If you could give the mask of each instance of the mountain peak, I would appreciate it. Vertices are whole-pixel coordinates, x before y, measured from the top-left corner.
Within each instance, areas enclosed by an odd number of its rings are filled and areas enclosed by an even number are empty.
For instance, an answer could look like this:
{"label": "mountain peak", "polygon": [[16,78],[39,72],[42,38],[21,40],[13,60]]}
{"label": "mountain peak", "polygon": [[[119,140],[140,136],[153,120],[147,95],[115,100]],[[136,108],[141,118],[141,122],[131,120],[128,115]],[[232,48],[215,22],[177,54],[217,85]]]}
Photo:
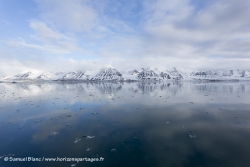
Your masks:
{"label": "mountain peak", "polygon": [[93,80],[119,80],[119,81],[123,80],[122,74],[115,69],[111,66],[110,66],[107,68],[101,69],[99,73],[98,72],[96,76],[91,79]]}
{"label": "mountain peak", "polygon": [[114,67],[110,65],[108,65],[104,68],[109,68],[114,69]]}

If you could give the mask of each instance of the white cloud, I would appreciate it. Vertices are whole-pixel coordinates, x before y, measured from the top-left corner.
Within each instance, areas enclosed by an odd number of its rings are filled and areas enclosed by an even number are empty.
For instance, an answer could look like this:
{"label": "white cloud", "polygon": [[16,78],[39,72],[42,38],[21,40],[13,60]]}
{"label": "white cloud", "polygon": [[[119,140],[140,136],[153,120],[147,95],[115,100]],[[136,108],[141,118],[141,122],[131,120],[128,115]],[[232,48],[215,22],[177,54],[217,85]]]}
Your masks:
{"label": "white cloud", "polygon": [[248,42],[250,38],[250,30],[245,28],[250,26],[250,22],[248,18],[250,2],[234,1],[229,1],[221,0],[207,6],[197,11],[196,11],[195,6],[188,1],[173,1],[159,0],[152,4],[146,4],[145,17],[145,22],[143,23],[146,37],[148,37],[147,48],[146,52],[167,57],[185,57],[187,56],[191,58],[204,57],[210,57],[212,58],[216,55],[220,57],[229,58],[235,57],[240,58],[250,57],[249,52],[245,46]]}
{"label": "white cloud", "polygon": [[70,29],[74,31],[88,31],[95,26],[98,21],[97,15],[94,9],[89,5],[90,1],[88,0],[83,1],[81,0],[62,0],[64,1],[58,0],[36,0],[36,1],[41,12],[41,17],[49,23],[51,24],[55,24],[59,26],[65,26]]}
{"label": "white cloud", "polygon": [[248,65],[250,56],[249,42],[250,36],[250,21],[248,17],[250,14],[250,2],[244,1],[225,0],[211,1],[204,6],[200,6],[194,3],[190,0],[178,0],[174,1],[168,0],[124,1],[118,1],[108,0],[104,1],[90,0],[77,0],[73,1],[69,0],[62,1],[58,0],[36,0],[39,11],[39,18],[34,18],[28,19],[30,28],[34,33],[30,34],[29,38],[22,37],[8,40],[8,42],[15,50],[19,47],[24,48],[40,51],[45,55],[56,55],[64,54],[60,61],[50,63],[54,65],[43,65],[36,62],[29,64],[24,64],[32,67],[35,65],[54,71],[60,71],[59,67],[71,70],[84,70],[88,68],[98,68],[105,64],[110,64],[119,70],[122,70],[152,66],[158,66],[162,68],[173,66],[198,69],[196,68],[244,68],[249,69]]}
{"label": "white cloud", "polygon": [[44,23],[40,21],[30,21],[30,27],[36,32],[38,37],[42,40],[46,42],[49,41],[61,40],[63,39],[68,40],[72,40],[72,39],[64,35],[57,31],[50,28]]}
{"label": "white cloud", "polygon": [[27,48],[32,49],[38,52],[41,51],[45,53],[43,54],[69,54],[76,50],[80,50],[79,49],[78,47],[73,45],[69,42],[59,41],[53,44],[45,44],[47,43],[39,44],[27,43],[24,39],[19,37],[20,38],[14,39],[9,39],[5,42],[8,44],[13,47],[18,48]]}
{"label": "white cloud", "polygon": [[13,24],[11,23],[10,22],[6,20],[2,20],[3,23],[8,26],[11,25]]}
{"label": "white cloud", "polygon": [[48,61],[44,63],[37,62],[31,61],[20,62],[16,60],[10,60],[0,59],[0,77],[7,76],[11,76],[15,75],[19,73],[26,72],[31,70],[34,71],[34,69],[41,71],[47,71],[53,73],[59,72],[80,71],[88,71],[95,74],[102,68],[106,66],[111,65],[119,71],[124,74],[133,69],[139,69],[154,66],[161,70],[164,70],[170,67],[174,66],[183,70],[187,69],[196,70],[196,69],[211,70],[215,67],[219,70],[240,69],[250,70],[249,66],[250,58],[242,59],[219,59],[199,58],[195,59],[183,58],[167,58],[161,57],[156,59],[152,57],[148,57],[143,59],[139,58],[134,58],[128,59],[124,58],[120,58],[88,60],[77,61],[73,58],[67,59],[60,59],[57,61],[52,62]]}
{"label": "white cloud", "polygon": [[0,76],[3,77],[12,76],[17,74],[18,73],[28,71],[30,70],[30,68],[24,65],[18,61],[16,60],[10,60],[0,59]]}
{"label": "white cloud", "polygon": [[21,47],[33,49],[39,51],[43,51],[45,55],[46,54],[68,54],[72,53],[76,51],[81,51],[81,50],[77,45],[77,41],[74,36],[68,36],[62,33],[61,33],[57,30],[50,28],[44,23],[40,21],[35,20],[31,20],[33,21],[30,21],[30,26],[35,33],[36,34],[31,34],[30,37],[31,41],[27,42],[29,40],[19,37],[15,39],[9,39],[5,42],[9,44],[9,45],[17,47]]}

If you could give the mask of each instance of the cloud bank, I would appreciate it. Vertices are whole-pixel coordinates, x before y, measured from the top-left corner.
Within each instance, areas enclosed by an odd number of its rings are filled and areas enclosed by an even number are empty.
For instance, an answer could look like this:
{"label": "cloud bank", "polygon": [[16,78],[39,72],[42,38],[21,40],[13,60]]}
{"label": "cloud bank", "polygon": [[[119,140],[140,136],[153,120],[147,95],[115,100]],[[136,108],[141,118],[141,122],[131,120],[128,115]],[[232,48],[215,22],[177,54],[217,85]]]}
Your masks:
{"label": "cloud bank", "polygon": [[[2,27],[15,27],[10,31],[17,32],[26,32],[15,36],[7,34],[2,38],[1,43],[0,52],[1,66],[0,71],[2,75],[7,75],[12,71],[20,71],[20,69],[35,68],[52,71],[73,70],[84,70],[96,68],[109,64],[122,71],[149,66],[155,66],[161,68],[165,68],[172,66],[194,69],[228,69],[243,68],[249,71],[250,55],[250,21],[248,17],[250,14],[250,2],[242,0],[237,1],[231,0],[207,0],[203,1],[191,0],[178,0],[174,1],[166,0],[148,0],[144,1],[134,0],[121,1],[107,0],[102,1],[92,0],[77,0],[73,1],[69,0],[62,1],[56,0],[36,0],[31,2],[36,6],[36,15],[32,15],[28,9],[24,18],[25,26],[19,26],[17,21],[6,18],[2,18]],[[19,66],[9,70],[13,66],[8,66],[6,62]]]}

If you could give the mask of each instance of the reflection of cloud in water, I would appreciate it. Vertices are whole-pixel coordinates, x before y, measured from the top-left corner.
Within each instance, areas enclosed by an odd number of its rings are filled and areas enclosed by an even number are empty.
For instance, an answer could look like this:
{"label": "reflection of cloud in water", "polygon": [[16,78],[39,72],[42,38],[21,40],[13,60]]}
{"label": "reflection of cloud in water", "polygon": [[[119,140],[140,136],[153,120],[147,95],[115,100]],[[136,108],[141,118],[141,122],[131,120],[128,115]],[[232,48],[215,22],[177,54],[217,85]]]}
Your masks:
{"label": "reflection of cloud in water", "polygon": [[[0,84],[1,93],[8,89],[7,93],[1,96],[7,96],[0,103],[3,107],[1,112],[0,122],[5,122],[0,128],[2,136],[11,136],[14,143],[23,138],[25,134],[14,131],[19,127],[30,131],[25,140],[33,142],[27,144],[23,143],[17,148],[27,149],[27,145],[37,144],[38,152],[42,150],[51,151],[53,155],[60,156],[64,151],[73,156],[76,152],[82,155],[82,150],[89,148],[111,159],[113,155],[109,156],[108,152],[113,148],[117,149],[116,153],[122,155],[116,157],[118,161],[124,160],[123,153],[130,158],[135,155],[143,159],[138,162],[155,160],[153,166],[200,166],[218,166],[218,162],[224,162],[219,166],[243,166],[250,161],[246,157],[250,152],[250,146],[246,145],[250,137],[249,128],[250,123],[249,96],[250,85],[246,83],[154,83],[50,83],[34,84]],[[96,136],[94,139],[88,139],[74,145],[75,138],[79,138],[84,135]],[[19,100],[19,103],[14,103],[16,97],[26,95],[25,99]],[[6,120],[13,124],[6,126],[8,130],[3,130]],[[60,132],[55,136],[51,136],[51,132]],[[9,140],[9,138],[1,137],[1,140]],[[6,144],[5,149],[9,150],[10,146]],[[195,133],[196,138],[189,138]]]}
{"label": "reflection of cloud in water", "polygon": [[27,95],[37,95],[41,94],[45,92],[48,92],[54,89],[54,84],[47,84],[43,83],[45,84],[31,83],[22,83],[10,84],[6,83],[8,84],[3,84],[5,88],[5,89],[10,91],[19,93],[19,91],[22,91],[23,93],[27,93]]}
{"label": "reflection of cloud in water", "polygon": [[41,142],[47,140],[48,137],[51,136],[51,133],[57,131],[55,132],[59,132],[59,135],[57,136],[60,136],[60,133],[61,129],[65,128],[65,125],[61,122],[56,124],[52,124],[47,121],[48,122],[43,122],[41,126],[42,127],[39,127],[38,131],[35,132],[32,137],[32,141],[35,142]]}
{"label": "reflection of cloud in water", "polygon": [[[128,139],[134,136],[138,136],[140,140],[145,144],[143,148],[139,148],[147,153],[145,158],[150,159],[154,158],[158,159],[160,164],[168,163],[169,164],[178,162],[180,166],[185,166],[184,163],[191,163],[192,160],[194,164],[188,164],[191,166],[206,164],[211,167],[216,162],[208,160],[215,159],[223,159],[224,162],[228,162],[228,157],[240,159],[242,155],[248,155],[250,148],[250,146],[245,147],[245,144],[250,136],[247,129],[249,125],[242,125],[238,127],[232,124],[232,120],[226,118],[229,116],[226,111],[222,113],[220,112],[215,112],[209,115],[206,114],[206,111],[211,112],[211,108],[204,108],[200,107],[200,112],[195,112],[191,110],[186,111],[185,115],[183,117],[182,111],[175,111],[175,107],[168,107],[157,110],[157,112],[142,112],[149,109],[147,108],[143,108],[135,113],[127,109],[124,114],[106,113],[107,118],[110,122],[111,126],[115,124],[117,133],[112,133],[110,137],[117,141],[125,142],[120,137],[117,131],[121,131],[125,133]],[[243,166],[247,159],[242,159],[244,161],[235,163],[240,165],[238,166]],[[188,136],[191,135],[196,134],[198,138],[192,139]],[[201,161],[197,158],[200,154],[204,159]],[[166,125],[165,120],[171,121],[171,124]],[[182,127],[184,125],[189,128],[183,129]],[[125,128],[129,125],[134,128]],[[231,128],[236,128],[234,131],[228,129]],[[220,116],[224,114],[224,118]],[[234,166],[229,164],[228,164],[228,166]]]}
{"label": "reflection of cloud in water", "polygon": [[[76,115],[71,111],[66,111],[60,112],[60,110],[53,110],[55,111],[51,111],[43,115],[42,119],[43,119],[39,124],[35,124],[34,123],[33,128],[38,130],[33,134],[32,138],[33,142],[40,142],[46,140],[47,140],[48,137],[50,137],[52,132],[59,132],[59,134],[61,134],[60,132],[66,128],[72,130],[72,126],[76,124],[77,117],[79,116],[78,114]],[[70,117],[67,117],[67,115],[70,115]]]}

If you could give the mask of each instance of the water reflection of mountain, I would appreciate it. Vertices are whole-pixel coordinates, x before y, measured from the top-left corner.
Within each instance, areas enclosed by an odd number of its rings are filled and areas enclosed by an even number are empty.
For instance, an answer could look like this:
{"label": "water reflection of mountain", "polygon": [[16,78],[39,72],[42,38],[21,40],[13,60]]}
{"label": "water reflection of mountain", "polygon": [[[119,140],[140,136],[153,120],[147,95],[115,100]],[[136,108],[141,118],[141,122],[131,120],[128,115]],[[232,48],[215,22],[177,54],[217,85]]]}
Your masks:
{"label": "water reflection of mountain", "polygon": [[194,91],[207,92],[215,92],[220,93],[218,92],[239,93],[250,93],[250,85],[248,84],[241,84],[235,83],[237,84],[217,83],[203,83],[201,84],[192,84],[190,85],[192,90]]}
{"label": "water reflection of mountain", "polygon": [[2,84],[1,85],[4,89],[15,92],[22,91],[30,94],[34,94],[50,92],[55,91],[53,90],[64,92],[71,91],[75,91],[79,93],[88,91],[87,92],[92,90],[97,89],[103,94],[114,94],[123,89],[126,89],[132,92],[137,93],[152,93],[167,92],[171,95],[175,95],[178,92],[187,88],[187,90],[192,90],[193,92],[197,92],[209,94],[211,92],[222,93],[226,92],[231,93],[250,93],[250,83],[182,83],[184,82],[176,83],[148,83],[144,82],[138,83],[125,83],[117,82],[119,83],[103,82],[96,82],[92,83],[90,82],[88,83],[34,83],[30,83]]}
{"label": "water reflection of mountain", "polygon": [[102,94],[114,94],[118,92],[118,91],[122,89],[122,87],[123,83],[119,82],[117,83],[113,82],[115,83],[107,82],[92,82],[94,83],[89,83],[98,89]]}
{"label": "water reflection of mountain", "polygon": [[42,93],[46,93],[56,91],[64,92],[67,91],[75,91],[80,92],[85,90],[84,86],[85,86],[84,84],[80,83],[38,83],[18,83],[14,84],[4,84],[4,87],[8,90],[15,92],[25,92],[29,94],[30,95],[36,95]]}
{"label": "water reflection of mountain", "polygon": [[169,94],[174,95],[183,88],[183,83],[147,83],[143,82],[145,83],[137,83],[135,87],[134,86],[128,89],[131,91],[135,93],[151,93],[160,91],[165,92],[169,92]]}
{"label": "water reflection of mountain", "polygon": [[88,84],[80,83],[58,83],[55,85],[55,89],[61,91],[65,91],[67,90],[72,91],[76,91],[80,92],[85,90],[85,86]]}
{"label": "water reflection of mountain", "polygon": [[52,90],[61,91],[75,91],[80,92],[92,89],[96,89],[100,90],[101,93],[106,94],[112,94],[122,89],[122,87],[123,83],[110,83],[106,82],[104,83],[92,82],[94,83],[88,82],[90,83],[38,83],[40,84],[34,83],[27,83],[7,84],[3,84],[5,88],[11,90],[11,89],[14,91],[23,91],[32,93],[37,92],[51,92]]}
{"label": "water reflection of mountain", "polygon": [[159,85],[155,83],[138,83],[138,85],[137,85],[140,90],[144,93],[149,93],[154,91],[159,88]]}

